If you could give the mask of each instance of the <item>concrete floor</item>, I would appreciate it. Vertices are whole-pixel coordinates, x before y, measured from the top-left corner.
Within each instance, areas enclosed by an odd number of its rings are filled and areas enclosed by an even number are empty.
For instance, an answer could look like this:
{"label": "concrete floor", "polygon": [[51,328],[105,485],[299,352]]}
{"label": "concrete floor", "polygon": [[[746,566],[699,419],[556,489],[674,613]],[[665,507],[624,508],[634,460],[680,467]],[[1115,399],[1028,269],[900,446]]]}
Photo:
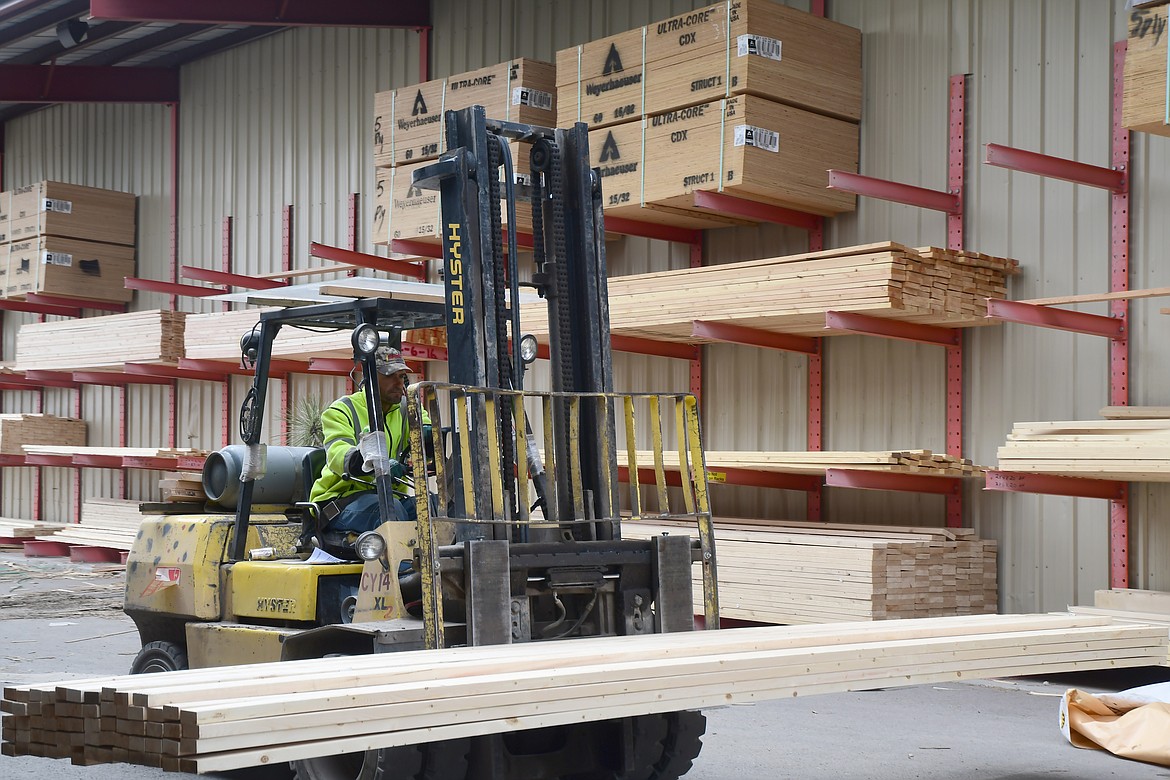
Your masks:
{"label": "concrete floor", "polygon": [[[830,778],[834,780],[907,780],[911,778],[951,778],[969,780],[1029,780],[1054,777],[1075,780],[1170,778],[1170,769],[1120,759],[1102,752],[1073,749],[1056,727],[1059,696],[1069,687],[1113,691],[1170,678],[1170,669],[1158,668],[1116,673],[989,681],[834,694],[709,710],[704,748],[687,780],[754,780]],[[18,554],[0,553],[0,682],[5,685],[126,673],[139,644],[132,622],[120,612],[122,580],[120,567],[69,564],[56,559],[29,559]],[[149,768],[123,765],[76,767],[63,760],[0,757],[0,777],[4,780],[143,780],[190,777]],[[226,773],[218,777],[242,779],[241,773]]]}

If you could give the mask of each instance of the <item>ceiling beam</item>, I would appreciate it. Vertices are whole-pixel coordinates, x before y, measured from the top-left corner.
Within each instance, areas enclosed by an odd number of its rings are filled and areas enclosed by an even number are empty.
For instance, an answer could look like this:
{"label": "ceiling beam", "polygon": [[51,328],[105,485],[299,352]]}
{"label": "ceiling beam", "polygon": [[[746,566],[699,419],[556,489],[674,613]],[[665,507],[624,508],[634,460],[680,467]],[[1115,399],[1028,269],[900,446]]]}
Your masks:
{"label": "ceiling beam", "polygon": [[4,25],[0,32],[0,46],[34,35],[55,27],[60,22],[75,18],[88,12],[86,0],[73,0],[65,5],[32,15],[21,21]]}
{"label": "ceiling beam", "polygon": [[47,103],[170,103],[179,101],[179,75],[178,70],[138,68],[24,65],[0,65],[0,102]]}
{"label": "ceiling beam", "polygon": [[236,0],[170,0],[164,3],[157,0],[90,0],[91,17],[101,20],[129,20],[155,22],[281,26],[321,26],[411,28],[431,27],[430,4],[425,0],[414,0],[410,2],[370,2],[366,0],[331,0],[325,4],[317,0],[255,0],[247,4]]}
{"label": "ceiling beam", "polygon": [[86,49],[105,39],[143,26],[139,23],[125,22],[97,24],[89,29],[84,41],[67,49],[59,41],[55,40],[24,52],[5,61],[5,65],[25,65],[46,63],[63,55],[79,55]]}
{"label": "ceiling beam", "polygon": [[156,49],[185,39],[210,29],[209,25],[176,25],[140,37],[136,37],[126,42],[90,55],[71,64],[77,65],[100,66],[116,64],[133,57],[145,54]]}

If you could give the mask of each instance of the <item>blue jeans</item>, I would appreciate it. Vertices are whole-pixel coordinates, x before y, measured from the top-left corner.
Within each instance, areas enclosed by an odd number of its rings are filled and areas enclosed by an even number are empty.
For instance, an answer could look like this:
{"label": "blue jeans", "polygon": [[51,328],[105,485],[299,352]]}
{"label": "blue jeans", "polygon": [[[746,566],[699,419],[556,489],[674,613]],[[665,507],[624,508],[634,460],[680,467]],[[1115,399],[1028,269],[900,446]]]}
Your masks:
{"label": "blue jeans", "polygon": [[[377,528],[381,523],[378,496],[374,490],[362,494],[345,506],[343,510],[326,525],[326,530],[332,531],[361,533]],[[414,497],[395,496],[396,501],[391,502],[397,515],[390,520],[413,522],[417,520],[417,510]]]}

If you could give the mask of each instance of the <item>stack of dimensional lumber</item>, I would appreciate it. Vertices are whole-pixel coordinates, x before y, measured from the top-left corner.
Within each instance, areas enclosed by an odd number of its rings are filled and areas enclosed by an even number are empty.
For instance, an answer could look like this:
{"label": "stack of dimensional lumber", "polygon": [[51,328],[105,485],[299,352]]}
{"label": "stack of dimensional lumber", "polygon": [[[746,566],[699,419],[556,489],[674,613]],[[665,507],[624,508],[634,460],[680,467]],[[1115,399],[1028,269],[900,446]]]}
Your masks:
{"label": "stack of dimensional lumber", "polygon": [[148,310],[122,314],[47,322],[36,322],[22,325],[16,335],[15,361],[17,370],[75,370],[121,368],[124,363],[135,362],[175,364],[183,356],[185,312]]}
{"label": "stack of dimensional lumber", "polygon": [[175,471],[164,473],[159,480],[159,485],[161,497],[164,502],[204,501],[208,498],[203,487],[202,474],[198,472]]}
{"label": "stack of dimensional lumber", "polygon": [[1003,676],[1153,665],[1167,657],[1167,632],[1146,626],[1113,624],[1108,618],[1061,615],[989,616],[931,619],[881,626],[865,623],[828,626],[768,627],[403,652],[388,664],[385,655],[351,656],[342,671],[332,658],[10,687],[4,689],[3,754],[69,758],[78,764],[125,762],[202,773],[429,741],[796,696]]}
{"label": "stack of dimensional lumber", "polygon": [[26,455],[64,456],[85,455],[121,458],[173,459],[177,463],[179,458],[205,457],[209,451],[191,448],[112,447],[85,446],[27,445],[23,448]]}
{"label": "stack of dimensional lumber", "polygon": [[[1007,276],[1016,272],[1017,264],[1014,260],[934,248],[912,249],[891,241],[805,254],[614,278],[608,281],[611,331],[616,334],[685,342],[703,341],[692,335],[692,321],[701,320],[738,325],[775,332],[815,336],[832,335],[825,329],[825,311],[853,312],[913,322],[963,327],[993,323],[986,317],[986,298],[1005,298]],[[522,305],[523,328],[547,340],[547,313],[544,303]]]}
{"label": "stack of dimensional lumber", "polygon": [[1165,592],[1137,589],[1116,588],[1095,591],[1093,607],[1070,606],[1069,611],[1074,614],[1108,616],[1116,622],[1146,624],[1170,628],[1170,593]]}
{"label": "stack of dimensional lumber", "polygon": [[998,449],[999,469],[1011,472],[1043,473],[1077,477],[1091,477],[1135,481],[1170,482],[1170,419],[1114,419],[1116,420],[1037,422],[1016,423],[1004,446]]}
{"label": "stack of dimensional lumber", "polygon": [[140,501],[134,500],[99,497],[90,497],[83,501],[81,511],[81,522],[88,525],[124,528],[137,530],[144,516],[140,511]]}
{"label": "stack of dimensional lumber", "polygon": [[[796,624],[995,613],[997,609],[996,541],[978,539],[969,529],[810,526],[750,523],[718,519],[715,528],[721,616],[778,624]],[[694,533],[693,523],[647,521],[623,523],[623,537],[648,538],[663,533]],[[695,567],[693,581],[696,604],[701,604],[702,583],[699,568]]]}
{"label": "stack of dimensional lumber", "polygon": [[1170,9],[1163,5],[1159,7],[1135,9],[1129,14],[1127,51],[1125,56],[1122,119],[1122,124],[1129,129],[1170,136],[1170,104],[1167,91],[1168,65],[1168,45],[1167,24],[1170,19]]}
{"label": "stack of dimensional lumber", "polygon": [[[724,468],[739,468],[792,474],[823,475],[828,468],[837,468],[922,474],[927,476],[956,477],[980,476],[986,468],[974,464],[969,459],[923,450],[843,452],[835,451],[805,452],[705,451],[704,458],[708,472]],[[677,472],[679,463],[677,451],[669,450],[663,452],[664,467]],[[642,468],[654,466],[653,451],[636,451],[636,457]],[[628,454],[624,449],[617,452],[619,465],[627,466]]]}
{"label": "stack of dimensional lumber", "polygon": [[52,415],[14,413],[12,414],[0,414],[0,454],[11,455],[25,455],[24,445],[49,444],[64,446],[83,446],[86,442],[87,433],[86,422],[81,419],[56,417]]}
{"label": "stack of dimensional lumber", "polygon": [[[238,364],[240,360],[240,338],[259,324],[259,314],[274,309],[252,309],[236,311],[190,314],[186,317],[185,348],[187,358],[226,361]],[[286,327],[281,329],[273,343],[273,358],[353,357],[349,331],[318,332]]]}
{"label": "stack of dimensional lumber", "polygon": [[10,518],[0,518],[0,543],[10,543],[14,541],[18,543],[24,540],[30,540],[40,535],[48,534],[62,527],[60,523],[46,523]]}

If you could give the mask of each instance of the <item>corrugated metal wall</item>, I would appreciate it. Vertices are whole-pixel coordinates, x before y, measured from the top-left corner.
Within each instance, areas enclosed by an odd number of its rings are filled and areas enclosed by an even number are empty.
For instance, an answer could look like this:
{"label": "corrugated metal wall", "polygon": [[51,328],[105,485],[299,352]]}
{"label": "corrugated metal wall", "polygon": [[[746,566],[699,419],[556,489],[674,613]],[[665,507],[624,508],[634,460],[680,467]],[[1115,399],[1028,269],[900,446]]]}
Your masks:
{"label": "corrugated metal wall", "polygon": [[[1017,298],[1104,291],[1108,286],[1109,204],[1105,193],[981,165],[983,143],[993,142],[1108,165],[1112,43],[1124,37],[1120,5],[1084,0],[829,0],[829,16],[864,31],[865,99],[861,172],[941,190],[946,184],[947,76],[968,72],[967,245],[980,251],[1017,257],[1023,265],[1011,295]],[[362,194],[359,248],[368,251],[373,178],[367,143],[373,92],[417,80],[418,41],[412,32],[296,29],[184,68],[180,168],[180,261],[218,268],[223,219],[234,217],[236,270],[273,271],[279,264],[282,207],[295,205],[295,265],[306,266],[309,241],[345,245],[350,194]],[[1015,421],[1092,418],[1108,400],[1107,346],[1102,339],[1003,324],[966,332],[967,455],[988,465]],[[164,108],[54,108],[17,121],[9,129],[6,186],[48,176],[135,190],[144,197],[140,274],[163,279],[169,271],[166,249],[167,123]],[[980,534],[1001,540],[1001,601],[1005,611],[1047,610],[1091,599],[1092,590],[1108,584],[1107,507],[1099,501],[988,493],[968,490],[968,518]],[[826,346],[826,449],[944,448],[945,370],[942,349],[859,337],[835,337]],[[698,7],[704,2],[500,0],[489,4],[435,0],[431,76],[444,76],[521,55],[551,60],[558,49]],[[710,449],[804,449],[807,377],[804,357],[722,344],[704,348],[704,435]],[[1132,254],[1134,287],[1170,285],[1158,258],[1168,244],[1170,142],[1138,135],[1133,144]],[[864,199],[855,214],[831,220],[826,246],[892,240],[911,245],[946,244],[942,215]],[[1170,505],[1168,488],[1138,484],[1133,488],[1132,584],[1170,590],[1170,572],[1162,571],[1170,543],[1163,510]],[[1133,403],[1166,404],[1170,373],[1156,300],[1133,303]],[[829,490],[829,519],[940,525],[943,502],[936,497]],[[806,238],[797,230],[766,226],[708,231],[705,261],[719,263],[804,250]],[[205,383],[182,382],[178,400],[178,444],[215,448],[220,440],[219,388]],[[803,495],[723,487],[714,491],[717,512],[741,516],[804,517]],[[624,390],[685,390],[689,371],[681,361],[619,354],[614,361]],[[613,275],[687,266],[688,248],[627,238],[608,247]],[[165,438],[164,391],[152,390],[136,436],[144,442]],[[87,389],[86,416],[108,428],[116,418],[116,392]],[[340,379],[294,378],[291,397],[331,396],[341,389]],[[27,481],[6,477],[5,513],[15,511]],[[5,409],[28,408],[28,394],[8,394]],[[8,315],[4,355],[11,355],[15,316]],[[245,385],[237,379],[232,401],[231,427]],[[162,297],[145,295],[138,307],[160,306]],[[185,301],[191,311],[211,306]],[[1104,314],[1104,304],[1081,309]]]}

